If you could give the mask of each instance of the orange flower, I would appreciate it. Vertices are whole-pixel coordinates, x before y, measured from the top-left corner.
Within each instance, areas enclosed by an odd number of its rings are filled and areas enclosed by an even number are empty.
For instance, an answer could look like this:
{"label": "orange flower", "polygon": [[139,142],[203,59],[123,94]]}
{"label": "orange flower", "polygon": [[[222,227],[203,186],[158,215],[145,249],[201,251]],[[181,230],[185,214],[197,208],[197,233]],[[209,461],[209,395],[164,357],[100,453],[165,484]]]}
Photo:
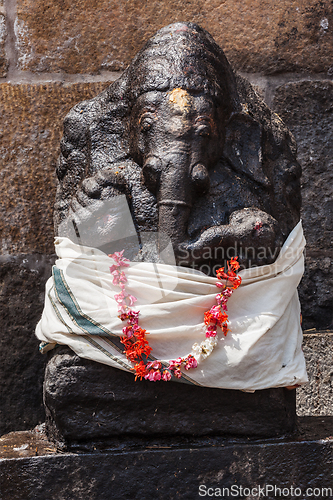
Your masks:
{"label": "orange flower", "polygon": [[224,323],[227,321],[228,321],[228,315],[226,313],[222,313],[222,311],[219,315],[219,317],[217,321],[218,327],[219,325],[221,329],[222,328]]}
{"label": "orange flower", "polygon": [[222,330],[225,337],[226,336],[229,330],[226,323],[225,322],[222,326]]}
{"label": "orange flower", "polygon": [[221,268],[216,271],[216,275],[218,279],[221,279],[228,280],[228,273],[227,275],[224,271],[224,267]]}
{"label": "orange flower", "polygon": [[141,359],[140,363],[138,363],[134,365],[134,369],[136,374],[135,379],[136,382],[137,378],[140,378],[141,381],[146,374],[146,367],[143,361]]}
{"label": "orange flower", "polygon": [[125,346],[125,350],[130,348],[132,344],[131,340],[128,337],[124,336],[120,338],[120,342]]}
{"label": "orange flower", "polygon": [[212,313],[211,315],[210,311],[206,311],[204,314],[204,321],[205,325],[209,325],[211,323],[212,317]]}
{"label": "orange flower", "polygon": [[233,289],[237,289],[240,285],[242,280],[240,276],[236,276],[235,278],[231,278],[230,281],[231,281],[233,286],[232,287]]}
{"label": "orange flower", "polygon": [[229,264],[228,263],[228,268],[232,270],[232,271],[236,271],[240,268],[240,264],[237,262],[238,256],[231,258]]}

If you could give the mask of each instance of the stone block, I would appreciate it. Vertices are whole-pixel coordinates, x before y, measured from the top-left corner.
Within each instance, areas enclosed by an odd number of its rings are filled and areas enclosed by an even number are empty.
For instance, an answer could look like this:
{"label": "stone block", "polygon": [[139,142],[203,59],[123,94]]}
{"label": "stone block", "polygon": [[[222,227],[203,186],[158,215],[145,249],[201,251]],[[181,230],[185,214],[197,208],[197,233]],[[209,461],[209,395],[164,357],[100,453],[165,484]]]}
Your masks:
{"label": "stone block", "polygon": [[333,416],[333,365],[332,361],[333,345],[333,332],[322,333],[304,334],[303,349],[306,361],[309,380],[309,384],[297,389],[297,412],[299,416]]}
{"label": "stone block", "polygon": [[53,242],[53,209],[56,187],[55,164],[59,151],[59,144],[62,133],[62,121],[67,112],[78,102],[92,97],[101,92],[108,84],[100,83],[61,84],[57,83],[13,85],[5,83],[0,85],[0,106],[2,118],[0,126],[1,143],[0,148],[1,165],[0,170],[1,222],[0,220],[1,245],[0,254],[42,253],[51,255],[54,251]]}
{"label": "stone block", "polygon": [[[123,443],[119,446],[103,453],[53,453],[52,445],[46,446],[46,440],[29,435],[25,436],[8,435],[0,442],[0,486],[3,500],[49,500],[53,498],[59,500],[80,500],[175,499],[228,498],[256,499],[262,496],[269,500],[280,498],[309,498],[331,499],[333,494],[331,480],[333,441],[326,432],[318,432],[316,423],[312,421],[312,433],[288,440],[253,441],[249,440],[211,440],[207,438],[190,442],[176,443],[172,440],[147,441],[138,446]],[[15,442],[17,451],[8,458],[8,450]],[[35,456],[28,450],[33,442],[36,446]]]}
{"label": "stone block", "polygon": [[274,100],[273,107],[295,136],[298,146],[298,159],[303,169],[302,184],[302,210],[301,214],[305,235],[307,242],[305,274],[300,286],[300,296],[304,321],[303,325],[305,329],[315,328],[319,330],[332,328],[332,304],[331,299],[333,290],[332,271],[332,248],[333,228],[332,224],[333,166],[333,145],[332,141],[333,117],[332,109],[333,105],[333,81],[303,81],[284,85],[277,89]]}
{"label": "stone block", "polygon": [[1,391],[0,420],[0,435],[13,430],[24,430],[29,429],[44,421],[45,417],[42,399],[42,388],[46,359],[38,352],[38,342],[34,334],[35,327],[43,309],[45,280],[49,277],[54,258],[37,255],[23,255],[19,256],[0,256],[0,323],[1,327],[0,344],[0,369]]}
{"label": "stone block", "polygon": [[135,54],[158,29],[175,21],[196,22],[210,32],[225,51],[227,56],[236,69],[248,72],[262,72],[267,74],[290,71],[317,72],[333,72],[332,59],[331,60],[333,15],[330,0],[307,0],[307,2],[282,0],[274,4],[269,0],[246,0],[242,2],[210,0],[176,1],[150,0],[146,1],[124,0],[117,2],[84,0],[77,2],[54,0],[18,0],[16,27],[18,62],[19,68],[39,72],[45,71],[75,73],[94,73],[104,70],[123,70]]}
{"label": "stone block", "polygon": [[5,15],[1,12],[2,3],[0,3],[0,57],[0,77],[4,77],[7,75],[8,63],[5,50],[5,43],[7,34],[6,23]]}
{"label": "stone block", "polygon": [[129,373],[79,357],[66,347],[57,347],[50,355],[45,374],[44,391],[44,399],[46,410],[46,427],[48,435],[57,445],[71,449],[77,446],[104,446],[109,442],[134,436],[145,438],[164,436],[188,436],[223,435],[269,437],[291,433],[295,427],[295,392],[283,388],[261,390],[254,393],[194,386],[175,382],[152,383],[144,380],[135,382],[133,374]]}

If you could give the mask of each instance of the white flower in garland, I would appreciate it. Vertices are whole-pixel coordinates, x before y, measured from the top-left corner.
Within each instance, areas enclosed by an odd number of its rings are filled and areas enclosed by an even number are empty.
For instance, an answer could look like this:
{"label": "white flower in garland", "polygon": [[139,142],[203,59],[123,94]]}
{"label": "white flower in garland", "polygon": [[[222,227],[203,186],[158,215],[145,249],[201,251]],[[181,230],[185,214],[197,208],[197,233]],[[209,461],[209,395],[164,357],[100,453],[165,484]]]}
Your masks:
{"label": "white flower in garland", "polygon": [[197,361],[199,363],[204,360],[211,355],[212,352],[218,343],[218,341],[216,337],[209,337],[204,340],[204,341],[200,343],[200,345],[197,343],[193,344],[192,348],[191,355],[193,355]]}

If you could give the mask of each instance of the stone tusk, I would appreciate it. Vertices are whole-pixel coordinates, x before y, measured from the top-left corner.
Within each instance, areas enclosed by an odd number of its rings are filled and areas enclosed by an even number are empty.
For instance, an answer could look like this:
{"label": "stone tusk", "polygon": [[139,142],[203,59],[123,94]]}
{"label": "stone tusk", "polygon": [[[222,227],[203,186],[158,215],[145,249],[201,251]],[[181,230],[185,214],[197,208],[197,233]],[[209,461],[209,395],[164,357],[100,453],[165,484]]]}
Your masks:
{"label": "stone tusk", "polygon": [[157,206],[164,205],[175,205],[182,206],[190,208],[192,207],[192,204],[190,204],[180,200],[171,200],[167,199],[167,200],[158,201]]}

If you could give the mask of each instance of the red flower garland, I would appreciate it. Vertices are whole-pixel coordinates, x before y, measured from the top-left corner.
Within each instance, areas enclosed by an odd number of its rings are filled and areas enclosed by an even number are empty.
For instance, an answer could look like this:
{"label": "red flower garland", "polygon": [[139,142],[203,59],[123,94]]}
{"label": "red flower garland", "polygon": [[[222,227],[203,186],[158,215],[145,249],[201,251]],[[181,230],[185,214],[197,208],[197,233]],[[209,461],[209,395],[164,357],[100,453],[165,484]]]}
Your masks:
{"label": "red flower garland", "polygon": [[186,370],[198,367],[198,360],[208,357],[217,343],[217,327],[221,328],[226,337],[228,330],[227,324],[228,320],[227,307],[227,302],[234,290],[241,285],[241,277],[236,274],[240,266],[237,261],[237,257],[233,257],[228,263],[228,269],[226,273],[222,267],[216,271],[217,279],[226,281],[225,283],[217,282],[216,285],[223,290],[216,296],[217,304],[204,314],[204,322],[207,327],[206,338],[200,345],[196,344],[192,345],[192,352],[186,356],[169,361],[169,366],[162,371],[162,363],[159,359],[151,362],[145,362],[143,356],[147,357],[153,352],[145,336],[150,333],[141,328],[138,323],[139,317],[139,311],[132,311],[131,306],[138,300],[133,296],[128,294],[124,288],[127,281],[126,274],[118,268],[129,266],[129,260],[123,257],[123,251],[108,255],[117,263],[110,267],[110,271],[113,276],[113,284],[120,286],[122,292],[114,296],[118,304],[119,318],[128,323],[123,328],[123,335],[120,342],[124,345],[126,358],[134,365],[135,379],[155,381],[161,380],[168,381],[172,378],[172,374],[179,379],[182,375],[181,369],[183,365]]}

